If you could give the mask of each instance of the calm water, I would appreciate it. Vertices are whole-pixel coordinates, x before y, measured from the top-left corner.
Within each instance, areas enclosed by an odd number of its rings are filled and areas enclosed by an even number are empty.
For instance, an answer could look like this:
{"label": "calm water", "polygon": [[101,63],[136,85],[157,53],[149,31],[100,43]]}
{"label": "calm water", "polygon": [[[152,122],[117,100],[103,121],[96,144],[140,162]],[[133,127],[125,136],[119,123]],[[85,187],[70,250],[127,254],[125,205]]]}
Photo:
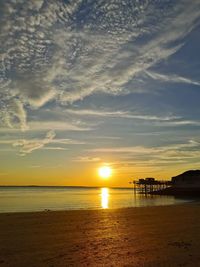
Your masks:
{"label": "calm water", "polygon": [[135,195],[132,189],[101,188],[89,188],[51,187],[4,187],[0,187],[0,212],[16,212],[39,211],[47,209],[52,210],[62,210],[95,209],[120,208],[125,207],[155,206],[160,205],[171,205],[186,202],[189,200],[175,198],[172,196],[150,196],[146,197],[141,195]]}

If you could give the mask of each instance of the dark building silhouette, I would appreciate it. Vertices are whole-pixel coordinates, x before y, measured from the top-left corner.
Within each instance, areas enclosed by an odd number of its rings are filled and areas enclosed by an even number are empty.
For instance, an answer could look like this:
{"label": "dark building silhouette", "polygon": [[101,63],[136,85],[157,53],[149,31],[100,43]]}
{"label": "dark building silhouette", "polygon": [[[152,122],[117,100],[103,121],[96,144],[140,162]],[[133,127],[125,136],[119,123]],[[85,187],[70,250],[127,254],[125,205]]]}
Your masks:
{"label": "dark building silhouette", "polygon": [[189,170],[179,175],[172,177],[172,187],[178,188],[193,189],[200,189],[200,170]]}

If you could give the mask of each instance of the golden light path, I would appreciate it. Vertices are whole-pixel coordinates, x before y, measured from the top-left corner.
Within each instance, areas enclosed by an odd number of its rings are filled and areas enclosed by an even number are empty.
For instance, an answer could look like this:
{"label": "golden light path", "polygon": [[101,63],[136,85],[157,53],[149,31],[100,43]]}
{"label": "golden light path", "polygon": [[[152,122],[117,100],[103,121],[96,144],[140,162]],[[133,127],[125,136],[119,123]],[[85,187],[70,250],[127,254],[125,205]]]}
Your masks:
{"label": "golden light path", "polygon": [[101,206],[103,209],[107,209],[109,206],[109,189],[107,188],[101,188]]}

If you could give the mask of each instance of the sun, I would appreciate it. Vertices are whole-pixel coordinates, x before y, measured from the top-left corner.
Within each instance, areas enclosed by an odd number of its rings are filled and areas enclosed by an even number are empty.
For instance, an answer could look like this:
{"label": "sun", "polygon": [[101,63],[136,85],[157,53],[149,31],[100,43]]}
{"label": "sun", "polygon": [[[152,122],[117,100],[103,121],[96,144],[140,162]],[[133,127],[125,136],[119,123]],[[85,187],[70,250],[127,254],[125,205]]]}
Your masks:
{"label": "sun", "polygon": [[107,166],[103,166],[98,169],[98,173],[100,177],[106,179],[110,177],[112,173],[112,171],[111,167]]}

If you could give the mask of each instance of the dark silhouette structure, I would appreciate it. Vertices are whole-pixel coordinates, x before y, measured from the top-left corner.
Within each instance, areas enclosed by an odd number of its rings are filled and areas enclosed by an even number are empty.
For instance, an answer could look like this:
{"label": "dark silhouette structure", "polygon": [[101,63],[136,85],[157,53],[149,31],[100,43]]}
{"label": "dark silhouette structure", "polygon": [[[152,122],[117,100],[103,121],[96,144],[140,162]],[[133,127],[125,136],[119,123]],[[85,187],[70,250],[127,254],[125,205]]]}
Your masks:
{"label": "dark silhouette structure", "polygon": [[149,177],[144,179],[143,178],[138,180],[139,181],[133,181],[133,188],[135,192],[138,191],[138,192],[143,194],[147,194],[162,190],[170,186],[171,184],[171,182],[170,181],[160,180],[156,180],[155,178]]}
{"label": "dark silhouette structure", "polygon": [[157,180],[154,178],[149,178],[141,179],[132,182],[133,184],[134,191],[137,192],[144,194],[164,195],[185,196],[191,196],[200,197],[200,170],[190,170],[178,175],[171,178],[171,181],[161,180]]}

